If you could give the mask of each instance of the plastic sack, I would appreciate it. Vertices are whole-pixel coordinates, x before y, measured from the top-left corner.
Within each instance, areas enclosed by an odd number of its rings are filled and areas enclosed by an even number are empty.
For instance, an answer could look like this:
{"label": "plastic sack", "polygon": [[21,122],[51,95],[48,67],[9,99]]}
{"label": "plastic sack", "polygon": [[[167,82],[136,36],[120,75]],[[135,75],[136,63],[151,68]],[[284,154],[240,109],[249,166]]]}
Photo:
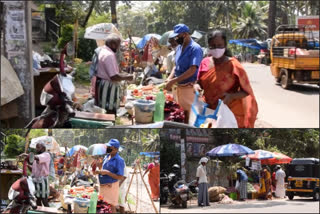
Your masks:
{"label": "plastic sack", "polygon": [[65,92],[65,93],[70,100],[72,100],[73,97],[75,92],[75,87],[72,81],[73,79],[71,75],[67,74],[66,76],[61,75],[57,76],[59,77],[60,84],[61,82],[61,87],[63,88],[63,92]]}

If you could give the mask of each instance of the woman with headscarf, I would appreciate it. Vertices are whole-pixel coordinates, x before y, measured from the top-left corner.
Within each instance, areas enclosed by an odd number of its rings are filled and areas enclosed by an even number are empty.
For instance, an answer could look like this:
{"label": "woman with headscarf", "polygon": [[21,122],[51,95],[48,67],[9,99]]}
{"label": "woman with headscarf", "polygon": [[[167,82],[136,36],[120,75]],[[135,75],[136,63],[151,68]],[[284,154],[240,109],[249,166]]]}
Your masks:
{"label": "woman with headscarf", "polygon": [[151,196],[154,201],[156,201],[159,199],[160,195],[160,167],[159,160],[155,158],[154,162],[149,164],[147,169],[144,174],[143,177],[149,172],[148,176],[148,180],[151,190]]}
{"label": "woman with headscarf", "polygon": [[210,206],[209,200],[208,187],[208,182],[206,168],[206,163],[208,162],[208,158],[204,157],[202,157],[199,162],[199,167],[197,168],[197,172],[196,174],[199,191],[198,198],[198,206]]}
{"label": "woman with headscarf", "polygon": [[267,199],[272,198],[271,181],[271,174],[267,168],[268,167],[263,167],[263,170],[261,172],[260,181],[260,185],[259,198],[267,200]]}
{"label": "woman with headscarf", "polygon": [[201,91],[203,88],[204,96],[204,101],[209,104],[209,108],[216,109],[219,99],[221,99],[230,109],[233,113],[237,121],[239,128],[254,128],[254,125],[258,111],[258,108],[253,91],[246,73],[243,67],[236,58],[232,57],[227,48],[227,39],[225,33],[221,31],[214,31],[208,35],[208,43],[209,47],[208,54],[212,56],[203,59],[200,65],[197,80],[197,84],[194,85],[194,91]]}

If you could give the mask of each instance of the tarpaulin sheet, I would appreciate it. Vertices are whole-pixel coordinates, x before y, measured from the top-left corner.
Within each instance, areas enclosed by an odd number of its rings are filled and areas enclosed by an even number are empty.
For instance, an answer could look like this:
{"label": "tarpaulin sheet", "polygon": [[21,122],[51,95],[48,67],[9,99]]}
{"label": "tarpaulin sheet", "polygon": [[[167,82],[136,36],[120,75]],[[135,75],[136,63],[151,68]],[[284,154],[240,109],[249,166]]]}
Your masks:
{"label": "tarpaulin sheet", "polygon": [[8,60],[2,55],[1,56],[1,106],[2,106],[8,103],[24,94],[24,91],[20,81],[16,73]]}
{"label": "tarpaulin sheet", "polygon": [[263,49],[267,49],[268,47],[267,42],[261,42],[255,39],[240,39],[238,40],[229,40],[230,45],[231,44],[234,44],[250,48],[255,49],[259,49],[257,50]]}

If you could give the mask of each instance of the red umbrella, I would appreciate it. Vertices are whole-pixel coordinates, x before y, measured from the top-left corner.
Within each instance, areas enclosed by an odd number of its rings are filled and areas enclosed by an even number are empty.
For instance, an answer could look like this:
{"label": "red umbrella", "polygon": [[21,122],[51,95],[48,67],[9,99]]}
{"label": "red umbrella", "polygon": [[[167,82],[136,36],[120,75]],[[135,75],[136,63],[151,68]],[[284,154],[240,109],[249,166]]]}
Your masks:
{"label": "red umbrella", "polygon": [[266,165],[270,165],[283,164],[287,164],[291,162],[292,158],[289,157],[281,153],[275,152],[273,152],[274,156],[274,158],[267,159],[261,160],[261,164]]}
{"label": "red umbrella", "polygon": [[273,158],[275,157],[275,154],[271,152],[263,150],[254,150],[255,153],[253,154],[240,156],[245,159],[247,157],[248,157],[252,160],[261,160]]}

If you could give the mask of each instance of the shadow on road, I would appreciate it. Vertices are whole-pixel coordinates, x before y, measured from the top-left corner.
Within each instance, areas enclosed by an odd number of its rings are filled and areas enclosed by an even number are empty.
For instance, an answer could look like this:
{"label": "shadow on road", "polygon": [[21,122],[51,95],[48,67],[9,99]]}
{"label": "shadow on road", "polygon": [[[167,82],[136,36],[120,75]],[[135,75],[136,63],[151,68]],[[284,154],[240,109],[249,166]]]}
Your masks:
{"label": "shadow on road", "polygon": [[[319,90],[320,90],[318,86],[312,85],[295,84],[293,85],[291,85],[289,89],[286,90],[292,91],[303,94],[308,95],[317,95],[319,94]],[[280,87],[281,87],[280,84],[275,84],[278,85]],[[283,90],[285,90],[284,88]]]}
{"label": "shadow on road", "polygon": [[[268,201],[268,203],[265,202],[267,201],[260,201],[256,203],[252,203],[234,204],[229,204],[228,206],[220,204],[218,204],[216,208],[231,209],[240,209],[257,208],[264,208],[278,206],[283,206],[288,204],[288,202],[284,201]],[[295,203],[295,205],[305,205],[302,203]]]}
{"label": "shadow on road", "polygon": [[314,203],[320,203],[317,201],[315,201],[311,198],[305,198],[301,199],[300,197],[300,199],[296,199],[294,198],[293,200],[289,200],[289,199],[286,201],[295,202],[299,202]]}

